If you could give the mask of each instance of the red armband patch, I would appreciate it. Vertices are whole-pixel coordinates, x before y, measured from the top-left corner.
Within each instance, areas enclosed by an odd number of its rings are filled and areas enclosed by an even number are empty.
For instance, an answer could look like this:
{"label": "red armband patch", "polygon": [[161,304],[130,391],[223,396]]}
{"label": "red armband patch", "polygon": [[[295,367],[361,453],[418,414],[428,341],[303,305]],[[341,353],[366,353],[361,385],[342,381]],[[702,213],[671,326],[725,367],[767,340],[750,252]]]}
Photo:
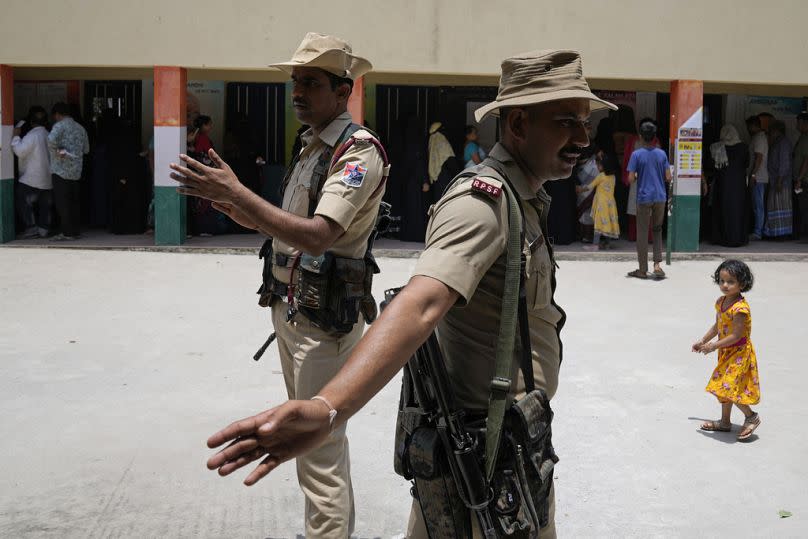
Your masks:
{"label": "red armband patch", "polygon": [[483,193],[487,195],[493,199],[498,199],[501,195],[502,191],[501,187],[485,181],[479,178],[475,178],[472,182],[471,186],[473,191]]}

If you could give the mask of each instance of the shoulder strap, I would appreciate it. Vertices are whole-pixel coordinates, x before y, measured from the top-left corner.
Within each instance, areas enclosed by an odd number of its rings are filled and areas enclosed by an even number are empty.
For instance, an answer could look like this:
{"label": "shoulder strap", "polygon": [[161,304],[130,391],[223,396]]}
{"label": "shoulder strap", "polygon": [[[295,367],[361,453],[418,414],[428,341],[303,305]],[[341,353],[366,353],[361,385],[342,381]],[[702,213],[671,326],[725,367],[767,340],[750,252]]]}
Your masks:
{"label": "shoulder strap", "polygon": [[333,163],[332,157],[335,153],[335,149],[340,148],[347,139],[352,138],[352,135],[362,127],[354,123],[350,123],[343,131],[338,138],[333,148],[328,148],[321,153],[315,166],[312,178],[311,187],[309,191],[309,203],[308,216],[312,217],[317,206],[318,198]]}
{"label": "shoulder strap", "polygon": [[486,431],[486,478],[490,482],[492,478],[499,448],[505,411],[507,406],[512,383],[510,376],[515,342],[519,300],[521,285],[524,264],[522,250],[523,241],[522,218],[518,200],[507,178],[495,168],[491,167],[501,179],[508,203],[508,237],[506,255],[506,270],[496,354],[495,373],[491,383]]}
{"label": "shoulder strap", "polygon": [[[520,225],[520,260],[521,268],[519,288],[518,318],[521,349],[520,354],[520,365],[525,383],[526,394],[532,392],[535,388],[532,358],[532,346],[530,340],[530,332],[527,311],[527,301],[525,285],[526,279],[526,258],[522,249],[525,239],[525,234],[523,226],[524,220],[524,212],[521,204],[517,203],[522,221]],[[510,196],[518,202],[518,198],[514,193],[513,185],[499,166],[500,162],[492,158],[486,158],[483,163],[498,172],[501,178],[510,189]],[[542,233],[546,232],[546,226],[542,224]],[[551,246],[548,242],[547,246],[552,256]]]}
{"label": "shoulder strap", "polygon": [[375,132],[365,127],[360,126],[356,124],[352,124],[351,127],[357,127],[348,134],[348,138],[340,145],[337,148],[333,155],[330,165],[332,168],[338,161],[354,144],[357,138],[352,135],[361,129],[371,134],[371,138],[367,139],[374,145],[382,158],[383,166],[386,167],[389,165],[389,159],[385,149],[379,140]]}

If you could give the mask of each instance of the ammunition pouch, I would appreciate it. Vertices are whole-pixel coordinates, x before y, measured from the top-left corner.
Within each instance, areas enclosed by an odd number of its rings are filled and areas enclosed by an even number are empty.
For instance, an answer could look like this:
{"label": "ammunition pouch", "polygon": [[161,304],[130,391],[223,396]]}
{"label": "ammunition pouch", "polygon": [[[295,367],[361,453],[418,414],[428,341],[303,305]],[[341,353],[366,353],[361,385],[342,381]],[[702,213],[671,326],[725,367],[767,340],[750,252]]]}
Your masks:
{"label": "ammunition pouch", "polygon": [[[338,333],[348,333],[358,321],[360,313],[369,325],[377,318],[377,307],[371,291],[373,276],[379,269],[371,252],[367,251],[363,259],[354,259],[334,256],[330,251],[316,257],[301,253],[298,267],[299,274],[294,296],[297,310],[323,330]],[[272,238],[265,241],[259,252],[259,258],[263,260],[262,283],[258,291],[260,306],[267,307],[271,305],[273,297],[287,298],[288,285],[275,279],[272,270],[272,266],[281,262],[286,265],[287,260],[277,260],[282,256],[273,254]]]}
{"label": "ammunition pouch", "polygon": [[[302,255],[298,266],[299,274],[294,296],[297,310],[322,329],[329,332],[350,333],[362,313],[366,322],[371,323],[375,318],[375,303],[371,294],[372,278],[374,267],[368,265],[367,259],[354,259],[334,256],[330,251],[320,256]],[[367,303],[373,304],[373,310],[367,310]]]}
{"label": "ammunition pouch", "polygon": [[499,523],[502,537],[536,537],[540,528],[546,527],[549,521],[549,496],[552,485],[554,465],[558,460],[552,445],[551,423],[553,414],[545,393],[541,390],[535,390],[512,404],[506,413],[502,439],[492,485],[494,496],[491,509]]}

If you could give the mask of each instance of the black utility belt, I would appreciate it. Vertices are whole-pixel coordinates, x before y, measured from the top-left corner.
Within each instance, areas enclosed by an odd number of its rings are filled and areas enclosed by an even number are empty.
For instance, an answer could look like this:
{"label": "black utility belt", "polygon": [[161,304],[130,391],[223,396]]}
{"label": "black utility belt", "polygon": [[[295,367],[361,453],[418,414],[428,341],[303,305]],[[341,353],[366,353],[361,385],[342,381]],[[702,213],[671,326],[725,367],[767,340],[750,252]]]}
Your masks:
{"label": "black utility belt", "polygon": [[[315,257],[304,253],[294,256],[271,252],[271,244],[265,244],[260,255],[264,262],[263,283],[259,291],[259,304],[266,307],[271,305],[273,298],[277,297],[289,304],[287,317],[290,321],[298,311],[323,330],[344,333],[351,331],[361,316],[370,324],[375,318],[378,310],[371,294],[372,276],[379,271],[375,261],[369,252],[362,258],[356,259],[337,256],[330,252]],[[273,272],[275,266],[291,271],[296,282],[289,284],[276,279]]]}

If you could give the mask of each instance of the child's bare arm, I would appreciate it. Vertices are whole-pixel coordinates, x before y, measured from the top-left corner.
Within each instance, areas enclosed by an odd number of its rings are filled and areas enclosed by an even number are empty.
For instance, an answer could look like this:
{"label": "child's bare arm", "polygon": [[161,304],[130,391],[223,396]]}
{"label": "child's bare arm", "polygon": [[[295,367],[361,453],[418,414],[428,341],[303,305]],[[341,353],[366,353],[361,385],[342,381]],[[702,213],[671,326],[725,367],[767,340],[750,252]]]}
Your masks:
{"label": "child's bare arm", "polygon": [[718,335],[717,325],[718,324],[714,323],[703,337],[702,342],[708,342],[710,341]]}
{"label": "child's bare arm", "polygon": [[702,351],[702,349],[705,345],[707,343],[717,336],[717,325],[715,322],[701,340],[697,341],[692,347],[692,351],[697,352]]}
{"label": "child's bare arm", "polygon": [[744,336],[747,313],[735,313],[732,319],[732,328],[730,334],[723,338],[713,343],[706,344],[702,347],[701,351],[706,354],[720,348],[732,346]]}

